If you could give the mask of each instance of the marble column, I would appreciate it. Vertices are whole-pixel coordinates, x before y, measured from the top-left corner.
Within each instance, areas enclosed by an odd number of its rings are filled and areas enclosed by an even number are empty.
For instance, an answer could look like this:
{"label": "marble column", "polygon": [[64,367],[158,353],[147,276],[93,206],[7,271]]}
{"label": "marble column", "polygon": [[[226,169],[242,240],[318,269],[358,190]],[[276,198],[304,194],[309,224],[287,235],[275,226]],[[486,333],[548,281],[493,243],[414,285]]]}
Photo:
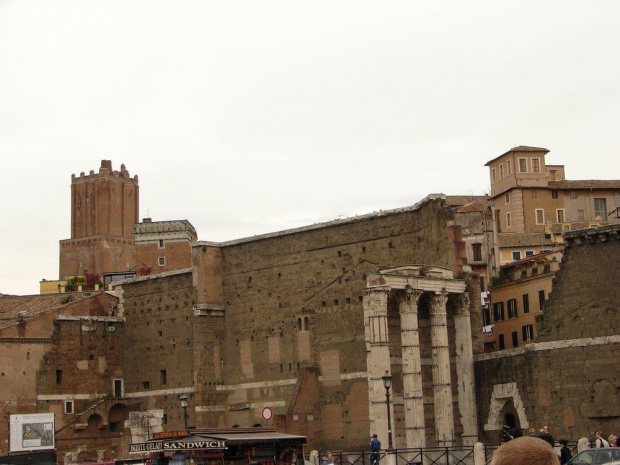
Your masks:
{"label": "marble column", "polygon": [[418,320],[418,301],[424,291],[407,289],[398,303],[401,321],[402,366],[403,390],[405,417],[406,448],[420,448],[426,446],[425,437],[425,428],[420,346]]}
{"label": "marble column", "polygon": [[387,370],[391,372],[390,363],[388,329],[387,306],[389,287],[385,286],[366,288],[363,300],[367,357],[367,364],[369,397],[370,433],[376,433],[387,441],[388,429],[385,390],[381,379]]}
{"label": "marble column", "polygon": [[460,417],[463,430],[462,435],[462,441],[463,445],[474,445],[478,440],[478,433],[476,419],[475,384],[474,377],[473,350],[472,344],[471,325],[469,306],[469,296],[466,294],[461,294],[456,300],[456,313],[454,317],[455,327],[456,364],[458,395],[458,404]]}
{"label": "marble column", "polygon": [[432,355],[432,370],[436,435],[438,446],[443,447],[452,446],[454,442],[454,422],[450,367],[446,305],[448,298],[448,293],[436,293],[431,298],[430,320]]}

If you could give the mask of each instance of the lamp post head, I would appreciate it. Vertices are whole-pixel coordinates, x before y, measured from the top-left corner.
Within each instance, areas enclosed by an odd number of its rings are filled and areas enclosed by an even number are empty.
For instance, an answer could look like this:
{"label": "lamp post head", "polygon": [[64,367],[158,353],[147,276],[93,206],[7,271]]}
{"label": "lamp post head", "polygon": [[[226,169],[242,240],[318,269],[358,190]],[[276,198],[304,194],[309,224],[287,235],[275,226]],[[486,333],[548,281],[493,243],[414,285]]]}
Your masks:
{"label": "lamp post head", "polygon": [[187,408],[188,406],[188,397],[185,395],[180,395],[179,398],[179,400],[181,403],[182,408]]}
{"label": "lamp post head", "polygon": [[383,384],[386,391],[389,391],[392,385],[392,376],[387,370],[384,375],[382,377]]}

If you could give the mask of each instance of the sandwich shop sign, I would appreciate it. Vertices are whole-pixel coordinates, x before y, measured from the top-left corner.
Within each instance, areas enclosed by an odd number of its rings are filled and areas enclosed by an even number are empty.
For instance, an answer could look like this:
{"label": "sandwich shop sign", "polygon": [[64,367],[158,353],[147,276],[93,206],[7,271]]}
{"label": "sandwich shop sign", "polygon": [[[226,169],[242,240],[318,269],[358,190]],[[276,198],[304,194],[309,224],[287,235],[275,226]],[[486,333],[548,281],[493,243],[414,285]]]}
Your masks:
{"label": "sandwich shop sign", "polygon": [[169,451],[206,450],[219,450],[226,449],[225,441],[205,438],[196,438],[196,440],[168,440],[139,443],[130,444],[130,454]]}

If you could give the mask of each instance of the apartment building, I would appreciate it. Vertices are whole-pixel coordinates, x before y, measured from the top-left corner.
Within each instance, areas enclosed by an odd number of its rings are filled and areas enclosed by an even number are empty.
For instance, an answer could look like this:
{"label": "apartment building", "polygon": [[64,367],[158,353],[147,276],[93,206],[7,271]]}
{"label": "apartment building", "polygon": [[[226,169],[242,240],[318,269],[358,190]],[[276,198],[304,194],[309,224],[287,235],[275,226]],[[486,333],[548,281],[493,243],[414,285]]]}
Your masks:
{"label": "apartment building", "polygon": [[562,247],[556,247],[554,251],[529,256],[501,267],[498,276],[493,279],[491,289],[491,308],[483,311],[483,320],[487,325],[493,322],[492,338],[485,338],[485,350],[489,351],[520,347],[532,342],[536,336],[536,316],[541,314],[551,291],[553,278],[559,267],[562,256]]}
{"label": "apartment building", "polygon": [[619,222],[618,213],[620,206],[620,180],[585,180],[573,181],[565,179],[565,169],[563,165],[548,165],[545,160],[549,149],[529,146],[517,146],[488,162],[491,185],[490,199],[494,228],[494,242],[492,256],[493,265],[497,274],[500,266],[525,257],[548,251],[554,244],[562,242],[561,233],[566,231],[605,224]]}

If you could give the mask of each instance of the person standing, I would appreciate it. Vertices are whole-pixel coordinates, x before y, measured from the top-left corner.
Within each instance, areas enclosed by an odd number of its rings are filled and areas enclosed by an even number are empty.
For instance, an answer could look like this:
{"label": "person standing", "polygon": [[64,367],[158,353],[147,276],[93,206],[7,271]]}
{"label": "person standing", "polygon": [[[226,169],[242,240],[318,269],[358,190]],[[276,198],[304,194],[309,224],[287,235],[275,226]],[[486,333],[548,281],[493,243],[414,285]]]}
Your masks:
{"label": "person standing", "polygon": [[609,442],[603,438],[603,434],[602,431],[597,431],[596,434],[596,439],[595,444],[596,442],[596,448],[607,447],[609,447]]}
{"label": "person standing", "polygon": [[378,465],[380,456],[381,447],[381,443],[378,439],[376,432],[372,437],[372,438],[370,442],[371,456],[370,454],[371,465]]}
{"label": "person standing", "polygon": [[539,435],[537,436],[541,439],[542,439],[548,443],[553,447],[555,446],[555,441],[552,435],[551,434],[548,426],[544,426],[541,430]]}
{"label": "person standing", "polygon": [[560,459],[561,465],[568,463],[568,461],[572,458],[572,454],[570,450],[567,446],[567,440],[565,439],[560,439],[559,442],[562,446],[560,450]]}
{"label": "person standing", "polygon": [[327,452],[323,459],[322,465],[333,465],[333,457],[331,452]]}

